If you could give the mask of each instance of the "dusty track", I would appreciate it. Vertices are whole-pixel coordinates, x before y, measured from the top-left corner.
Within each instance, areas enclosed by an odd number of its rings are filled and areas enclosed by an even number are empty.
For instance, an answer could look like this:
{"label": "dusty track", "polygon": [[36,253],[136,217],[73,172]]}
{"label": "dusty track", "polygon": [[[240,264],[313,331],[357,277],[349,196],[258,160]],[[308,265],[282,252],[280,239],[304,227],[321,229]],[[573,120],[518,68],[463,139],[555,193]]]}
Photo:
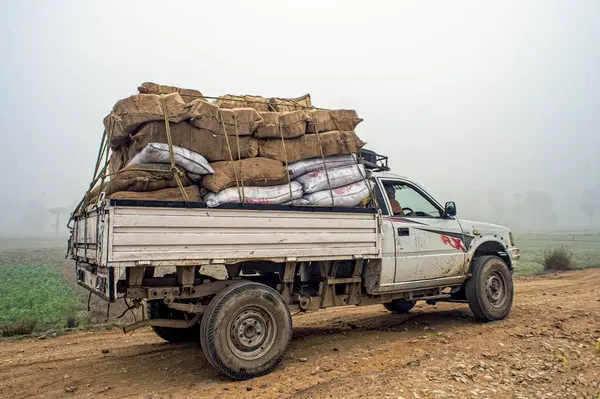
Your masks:
{"label": "dusty track", "polygon": [[234,382],[218,375],[208,364],[197,345],[172,345],[164,343],[147,329],[125,336],[120,330],[76,332],[53,338],[0,341],[0,397],[141,397],[160,398],[183,397],[363,397],[418,398],[471,397],[600,398],[600,355],[594,351],[594,341],[600,337],[600,268],[557,275],[517,280],[515,304],[511,317],[501,322],[482,324],[474,320],[465,304],[418,305],[409,316],[392,315],[379,306],[335,309],[294,317],[295,330],[293,343],[283,363],[271,375],[244,382]]}

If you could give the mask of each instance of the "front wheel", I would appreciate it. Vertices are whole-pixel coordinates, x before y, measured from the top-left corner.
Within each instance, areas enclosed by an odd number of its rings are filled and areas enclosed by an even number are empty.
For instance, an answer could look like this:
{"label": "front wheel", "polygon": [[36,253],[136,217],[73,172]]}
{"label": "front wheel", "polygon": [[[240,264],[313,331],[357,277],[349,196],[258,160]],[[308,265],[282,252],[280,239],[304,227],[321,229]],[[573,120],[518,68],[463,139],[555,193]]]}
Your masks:
{"label": "front wheel", "polygon": [[207,359],[219,372],[237,380],[245,380],[267,374],[277,366],[284,356],[291,339],[292,331],[292,320],[287,306],[278,292],[263,284],[246,281],[226,287],[213,298],[203,316],[200,329],[200,340],[203,351]]}
{"label": "front wheel", "polygon": [[494,256],[484,256],[475,259],[472,265],[471,272],[472,276],[466,281],[465,285],[466,297],[470,308],[477,319],[484,321],[491,321],[500,320],[506,317],[509,313],[512,307],[514,292],[513,282],[511,273],[506,263],[498,257]]}

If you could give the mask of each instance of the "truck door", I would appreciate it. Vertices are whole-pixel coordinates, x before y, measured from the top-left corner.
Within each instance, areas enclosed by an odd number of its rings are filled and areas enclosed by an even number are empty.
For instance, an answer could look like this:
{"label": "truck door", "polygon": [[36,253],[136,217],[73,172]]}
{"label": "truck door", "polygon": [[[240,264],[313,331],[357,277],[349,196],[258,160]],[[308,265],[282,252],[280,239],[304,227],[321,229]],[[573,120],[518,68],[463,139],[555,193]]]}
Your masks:
{"label": "truck door", "polygon": [[466,251],[462,229],[456,219],[449,217],[444,217],[443,209],[430,197],[418,187],[407,182],[399,180],[382,180],[391,220],[393,224],[396,238],[396,261],[394,283],[458,276],[463,274]]}

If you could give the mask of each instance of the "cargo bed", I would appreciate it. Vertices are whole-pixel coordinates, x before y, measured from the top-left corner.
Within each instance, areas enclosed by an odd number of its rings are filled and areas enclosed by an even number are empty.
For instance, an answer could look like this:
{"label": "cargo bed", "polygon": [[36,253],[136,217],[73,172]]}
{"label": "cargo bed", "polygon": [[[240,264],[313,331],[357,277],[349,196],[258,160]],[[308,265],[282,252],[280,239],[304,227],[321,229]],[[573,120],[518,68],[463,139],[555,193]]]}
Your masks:
{"label": "cargo bed", "polygon": [[74,218],[71,253],[77,261],[101,267],[178,266],[221,264],[231,264],[252,260],[266,260],[274,262],[374,258],[381,256],[378,215],[376,209],[304,207],[250,204],[230,204],[215,208],[207,208],[205,203],[191,203],[156,201],[107,200],[100,207],[88,208],[88,213]]}

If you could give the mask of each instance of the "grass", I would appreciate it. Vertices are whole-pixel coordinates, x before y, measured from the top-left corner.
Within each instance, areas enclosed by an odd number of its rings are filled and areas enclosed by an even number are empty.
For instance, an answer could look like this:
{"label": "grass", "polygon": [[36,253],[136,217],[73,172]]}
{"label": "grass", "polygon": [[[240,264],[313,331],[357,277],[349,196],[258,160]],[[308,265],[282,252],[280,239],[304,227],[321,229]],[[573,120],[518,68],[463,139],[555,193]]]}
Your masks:
{"label": "grass", "polygon": [[73,289],[53,266],[37,266],[17,265],[0,267],[0,321],[0,335],[9,336],[41,331],[52,328],[59,328],[72,326],[76,313],[82,308],[79,298],[74,294]]}
{"label": "grass", "polygon": [[520,275],[532,275],[545,272],[543,264],[545,253],[561,247],[568,249],[572,254],[572,267],[577,268],[595,267],[600,265],[600,234],[515,234],[516,245],[521,249],[521,259],[517,266],[516,273]]}

